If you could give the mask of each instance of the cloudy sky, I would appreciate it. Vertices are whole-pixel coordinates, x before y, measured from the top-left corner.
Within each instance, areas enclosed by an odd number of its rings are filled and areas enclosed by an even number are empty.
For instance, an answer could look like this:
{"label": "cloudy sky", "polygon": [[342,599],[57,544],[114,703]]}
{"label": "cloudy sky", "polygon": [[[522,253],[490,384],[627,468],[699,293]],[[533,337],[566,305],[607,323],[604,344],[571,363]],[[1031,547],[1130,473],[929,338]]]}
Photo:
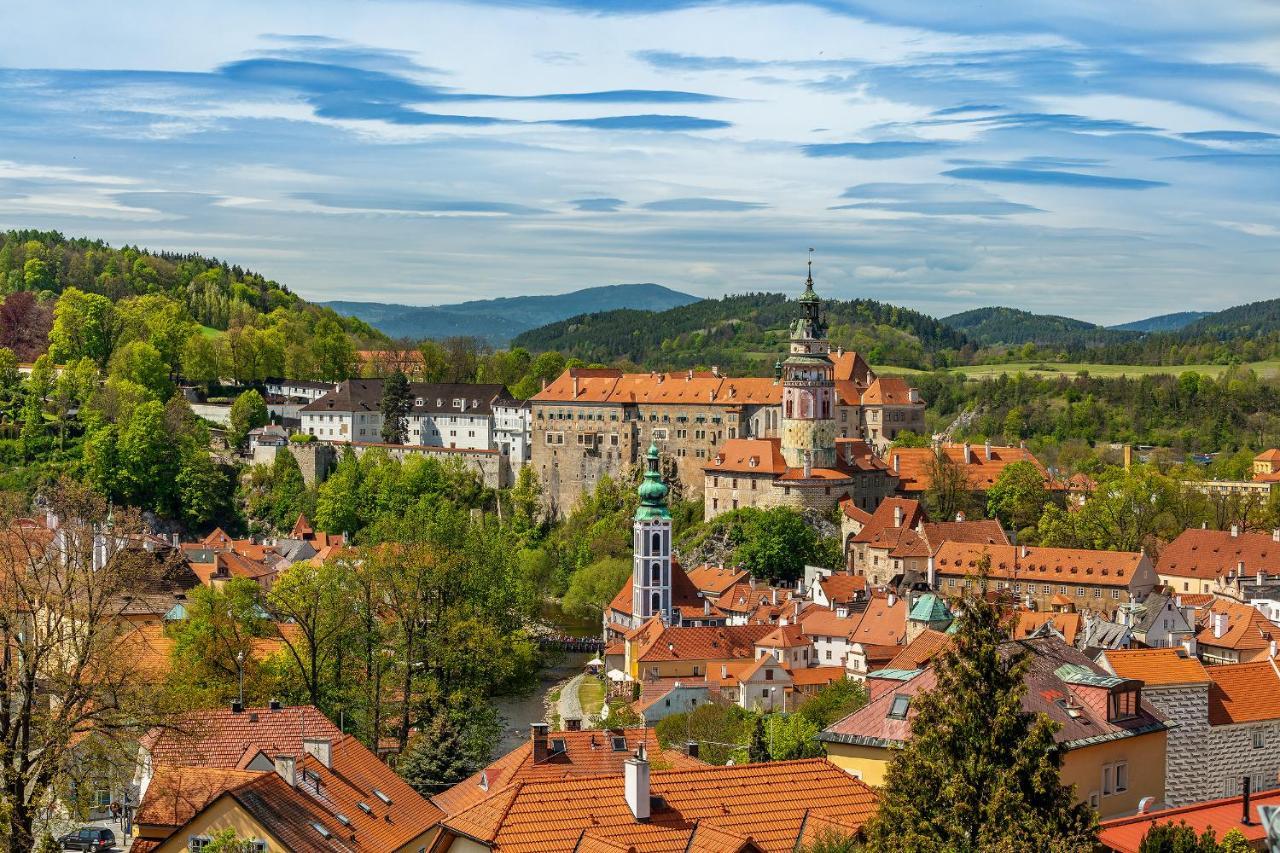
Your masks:
{"label": "cloudy sky", "polygon": [[427,304],[647,280],[701,295],[797,287],[811,245],[821,291],[842,297],[867,296],[941,313],[1004,303],[1110,323],[1176,310],[1211,309],[1280,295],[1280,5],[1267,0],[1215,3],[989,0],[979,5],[943,0],[826,0],[724,4],[679,0],[525,0],[447,3],[424,0],[72,0],[0,12],[0,227],[44,227],[154,248],[209,253],[259,270],[307,296]]}

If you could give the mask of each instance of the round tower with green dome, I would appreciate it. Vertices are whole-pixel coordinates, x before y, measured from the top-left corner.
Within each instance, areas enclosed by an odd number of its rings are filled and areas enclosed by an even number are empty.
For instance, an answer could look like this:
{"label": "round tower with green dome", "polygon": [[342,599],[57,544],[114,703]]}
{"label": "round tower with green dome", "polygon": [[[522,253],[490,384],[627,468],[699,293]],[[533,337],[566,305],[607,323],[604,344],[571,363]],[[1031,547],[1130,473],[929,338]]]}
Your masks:
{"label": "round tower with green dome", "polygon": [[781,431],[781,452],[788,466],[807,471],[812,468],[832,468],[836,462],[836,440],[834,367],[829,357],[830,346],[821,301],[814,290],[811,256],[804,291],[797,301],[802,309],[801,315],[790,327],[790,352],[782,367],[783,393]]}
{"label": "round tower with green dome", "polygon": [[671,518],[667,504],[668,488],[662,481],[659,469],[659,450],[651,443],[646,458],[647,467],[644,478],[637,491],[640,501],[634,517],[633,534],[632,620],[634,628],[657,613],[669,625],[672,621],[672,608]]}

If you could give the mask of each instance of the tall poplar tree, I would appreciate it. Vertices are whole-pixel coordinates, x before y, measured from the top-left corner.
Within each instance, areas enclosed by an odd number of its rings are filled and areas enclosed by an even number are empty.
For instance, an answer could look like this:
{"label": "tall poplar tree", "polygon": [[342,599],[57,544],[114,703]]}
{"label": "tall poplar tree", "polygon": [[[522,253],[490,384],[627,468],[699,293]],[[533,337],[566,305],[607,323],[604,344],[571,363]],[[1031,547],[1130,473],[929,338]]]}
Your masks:
{"label": "tall poplar tree", "polygon": [[407,438],[408,428],[408,416],[410,409],[410,390],[407,378],[403,371],[396,369],[385,381],[381,405],[382,421],[381,434],[383,441],[392,444],[404,444]]}
{"label": "tall poplar tree", "polygon": [[935,663],[937,687],[913,697],[912,738],[889,765],[878,813],[868,830],[873,849],[894,853],[962,853],[982,851],[1093,851],[1097,818],[1060,780],[1061,755],[1054,743],[1056,724],[1044,715],[1027,713],[1022,707],[1029,654],[1000,647],[1010,634],[997,605],[985,599],[985,575],[990,557],[984,557],[979,567],[982,577],[976,593],[966,592],[959,605],[959,625],[950,647]]}

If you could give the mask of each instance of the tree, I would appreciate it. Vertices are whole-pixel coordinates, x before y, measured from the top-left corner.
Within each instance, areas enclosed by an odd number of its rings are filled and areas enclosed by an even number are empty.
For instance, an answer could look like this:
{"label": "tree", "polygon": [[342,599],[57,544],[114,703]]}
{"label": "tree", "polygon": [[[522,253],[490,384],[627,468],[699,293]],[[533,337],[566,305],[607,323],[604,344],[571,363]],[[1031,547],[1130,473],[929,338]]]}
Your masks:
{"label": "tree", "polygon": [[632,573],[632,561],[624,557],[607,557],[589,565],[573,574],[562,602],[563,609],[570,614],[586,618],[598,618]]}
{"label": "tree", "polygon": [[233,490],[228,476],[203,447],[183,448],[175,480],[176,496],[183,520],[190,526],[198,528],[209,524],[230,511],[228,498]]}
{"label": "tree", "polygon": [[238,449],[243,449],[247,443],[249,431],[265,425],[269,422],[269,414],[264,399],[256,389],[250,389],[241,393],[232,404],[229,415],[228,444]]}
{"label": "tree", "polygon": [[98,387],[99,373],[92,359],[82,358],[65,366],[62,372],[56,379],[51,399],[58,428],[60,450],[63,446],[72,411],[85,409]]}
{"label": "tree", "polygon": [[797,713],[809,720],[820,730],[847,716],[865,705],[867,700],[866,690],[861,683],[848,678],[843,678],[825,686],[799,706]]}
{"label": "tree", "polygon": [[1002,646],[1010,632],[997,606],[985,597],[985,574],[991,560],[985,556],[979,566],[981,580],[977,594],[966,590],[959,602],[958,629],[946,651],[935,661],[936,687],[912,697],[911,738],[889,765],[877,815],[868,828],[874,848],[886,851],[956,851],[1023,850],[1092,851],[1095,840],[1095,816],[1060,780],[1061,753],[1054,741],[1055,724],[1046,716],[1027,713],[1022,707],[1029,657],[1019,646]]}
{"label": "tree", "polygon": [[218,348],[214,340],[200,331],[196,331],[188,337],[182,348],[180,360],[181,373],[189,381],[202,383],[207,386],[220,378],[221,370]]}
{"label": "tree", "polygon": [[361,500],[360,488],[363,477],[363,471],[359,460],[349,446],[343,450],[335,470],[318,489],[315,524],[322,530],[331,533],[353,533],[362,528],[369,509]]}
{"label": "tree", "polygon": [[241,838],[234,828],[229,827],[215,833],[201,848],[202,853],[252,853],[256,848],[253,842]]}
{"label": "tree", "polygon": [[403,444],[407,442],[408,428],[408,416],[412,405],[410,387],[406,376],[403,371],[397,369],[385,380],[381,405],[382,420],[381,435],[384,442],[391,444]]}
{"label": "tree", "polygon": [[1237,828],[1231,828],[1224,836],[1219,846],[1218,853],[1249,853],[1254,849],[1249,843],[1241,831]]}
{"label": "tree", "polygon": [[941,520],[953,520],[960,512],[970,516],[974,508],[973,485],[963,467],[951,459],[942,449],[937,449],[934,454],[929,467],[929,487],[924,491],[923,499],[930,517]]}
{"label": "tree", "polygon": [[53,326],[49,334],[50,356],[58,363],[64,363],[82,357],[89,357],[100,366],[105,366],[114,344],[114,311],[110,298],[94,293],[85,293],[73,287],[64,291],[55,304]]}
{"label": "tree", "polygon": [[1216,834],[1212,828],[1208,828],[1200,835],[1183,821],[1177,824],[1169,821],[1162,823],[1153,823],[1139,844],[1138,853],[1219,853],[1220,848],[1216,840]]}
{"label": "tree", "polygon": [[[48,511],[59,520],[58,535],[29,521],[30,505],[8,494],[0,505],[0,647],[6,651],[0,658],[0,785],[8,810],[8,831],[0,841],[0,848],[11,853],[29,853],[34,845],[41,813],[65,786],[88,784],[105,766],[82,758],[89,745],[103,763],[130,768],[136,759],[136,740],[152,726],[165,721],[153,690],[138,667],[137,655],[120,653],[135,629],[125,613],[136,590],[156,584],[168,568],[155,554],[128,544],[146,530],[138,512],[118,507],[108,520],[107,502],[78,484],[63,480],[46,494]],[[105,529],[114,531],[104,539],[94,534]]]}
{"label": "tree", "polygon": [[308,561],[297,562],[280,574],[273,583],[267,598],[268,607],[279,618],[287,619],[297,629],[282,635],[287,651],[301,678],[310,704],[329,711],[338,685],[343,648],[350,640],[358,619],[358,592],[354,568],[347,559],[337,558],[318,564]]}
{"label": "tree", "polygon": [[149,400],[135,407],[127,422],[119,426],[116,461],[119,468],[116,478],[119,496],[131,505],[156,509],[164,508],[173,488],[178,469],[178,460],[173,438],[167,428],[164,406],[159,401]]}
{"label": "tree", "polygon": [[755,724],[755,715],[739,706],[709,703],[701,705],[690,712],[670,715],[656,725],[656,733],[663,748],[682,749],[690,741],[700,743],[700,758],[708,763],[722,765],[733,759],[737,761],[746,760],[745,746]]}
{"label": "tree", "polygon": [[42,398],[32,391],[27,392],[20,416],[22,423],[22,428],[19,435],[19,441],[23,459],[29,462],[34,461],[43,451],[47,432],[45,424],[44,408]]}
{"label": "tree", "polygon": [[865,849],[856,832],[844,832],[834,827],[825,827],[817,833],[814,839],[798,849],[800,853],[856,853]]}
{"label": "tree", "polygon": [[175,623],[170,631],[174,641],[168,687],[179,706],[194,707],[224,706],[239,694],[239,678],[243,676],[246,702],[263,701],[276,692],[265,681],[260,662],[254,656],[254,640],[268,635],[269,623],[259,602],[260,588],[255,581],[241,577],[233,577],[219,586],[199,586],[189,591],[185,605],[188,617]]}
{"label": "tree", "polygon": [[766,741],[770,760],[791,760],[825,756],[825,750],[818,738],[821,728],[810,718],[797,713],[774,713],[765,718]]}
{"label": "tree", "polygon": [[311,344],[311,349],[319,379],[336,382],[348,379],[356,373],[357,359],[355,349],[347,335],[335,321],[329,318],[325,318],[316,324]]}
{"label": "tree", "polygon": [[806,563],[817,562],[822,552],[817,532],[807,524],[800,512],[788,507],[777,507],[768,509],[745,508],[722,516],[730,530],[729,539],[735,545],[734,558],[756,577],[787,581],[800,577]]}
{"label": "tree", "polygon": [[1150,466],[1142,465],[1127,471],[1118,468],[1110,469],[1098,477],[1097,486],[1081,508],[1069,512],[1055,506],[1048,507],[1038,526],[1042,544],[1049,546],[1090,548],[1107,550],[1136,551],[1149,545],[1157,538],[1171,538],[1181,531],[1169,512],[1177,502],[1179,485]]}
{"label": "tree", "polygon": [[188,315],[183,304],[163,294],[149,293],[117,302],[115,310],[118,332],[117,346],[134,341],[144,341],[154,347],[170,370],[176,370],[182,357],[184,346],[192,335],[198,333],[198,328]]}
{"label": "tree", "polygon": [[511,531],[517,539],[526,544],[538,537],[542,531],[543,517],[542,488],[533,465],[523,465],[519,468],[515,485],[511,489],[508,497],[511,510]]}
{"label": "tree", "polygon": [[146,389],[157,400],[166,400],[172,394],[173,386],[170,377],[170,366],[164,359],[158,349],[145,341],[135,340],[116,349],[109,360],[109,376],[132,382]]}
{"label": "tree", "polygon": [[747,758],[750,763],[761,763],[771,760],[767,733],[763,716],[757,716],[753,722],[747,752]]}
{"label": "tree", "polygon": [[988,514],[998,519],[1006,526],[1016,530],[1034,527],[1043,513],[1045,504],[1050,502],[1044,475],[1036,465],[1028,461],[1018,461],[1006,466],[987,492],[987,504]]}
{"label": "tree", "polygon": [[286,449],[276,453],[271,470],[271,486],[268,498],[269,518],[277,529],[288,529],[306,508],[305,503],[307,488],[299,465],[293,454]]}
{"label": "tree", "polygon": [[461,736],[447,713],[440,713],[433,718],[427,728],[413,739],[400,757],[397,766],[398,773],[417,791],[424,796],[436,794],[458,783],[471,774],[472,768],[465,759]]}

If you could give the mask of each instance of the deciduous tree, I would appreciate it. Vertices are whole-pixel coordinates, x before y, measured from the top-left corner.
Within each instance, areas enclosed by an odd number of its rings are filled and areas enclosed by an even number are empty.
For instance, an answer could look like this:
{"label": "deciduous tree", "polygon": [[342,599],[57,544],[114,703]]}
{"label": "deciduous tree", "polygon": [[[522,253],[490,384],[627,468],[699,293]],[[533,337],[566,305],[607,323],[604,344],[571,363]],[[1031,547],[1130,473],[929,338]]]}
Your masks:
{"label": "deciduous tree", "polygon": [[269,414],[264,399],[256,389],[249,389],[238,395],[231,408],[229,416],[228,443],[235,448],[243,449],[247,443],[249,431],[268,424]]}

